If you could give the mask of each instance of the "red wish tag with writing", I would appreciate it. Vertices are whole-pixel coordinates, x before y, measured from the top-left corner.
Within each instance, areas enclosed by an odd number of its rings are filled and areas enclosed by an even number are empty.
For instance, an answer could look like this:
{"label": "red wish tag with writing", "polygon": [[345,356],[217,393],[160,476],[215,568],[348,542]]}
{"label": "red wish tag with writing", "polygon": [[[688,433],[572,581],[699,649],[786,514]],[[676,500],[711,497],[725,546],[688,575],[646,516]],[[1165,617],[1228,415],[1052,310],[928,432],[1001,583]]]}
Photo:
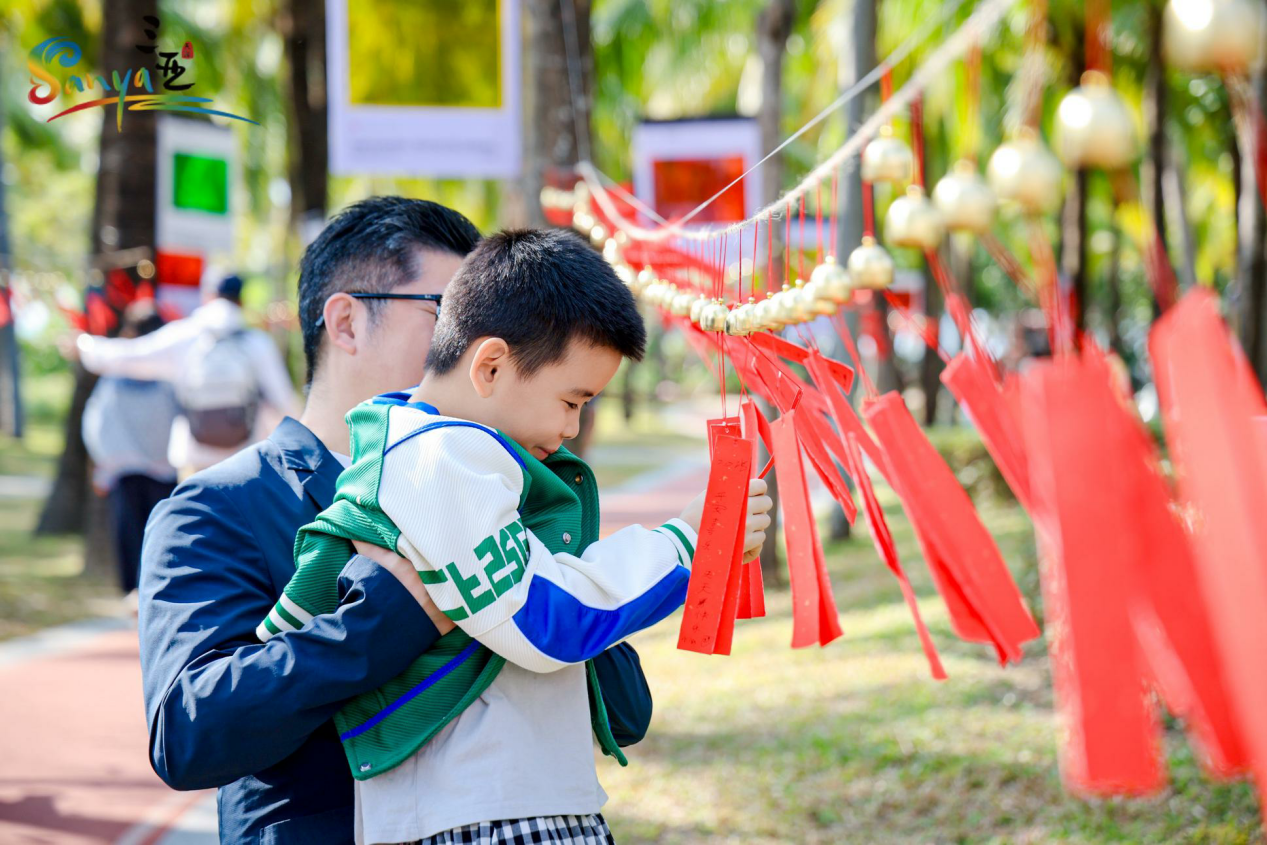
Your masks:
{"label": "red wish tag with writing", "polygon": [[736,545],[742,542],[753,450],[750,442],[739,437],[723,434],[716,436],[699,535],[697,540],[678,645],[680,649],[707,654],[715,653],[736,552]]}

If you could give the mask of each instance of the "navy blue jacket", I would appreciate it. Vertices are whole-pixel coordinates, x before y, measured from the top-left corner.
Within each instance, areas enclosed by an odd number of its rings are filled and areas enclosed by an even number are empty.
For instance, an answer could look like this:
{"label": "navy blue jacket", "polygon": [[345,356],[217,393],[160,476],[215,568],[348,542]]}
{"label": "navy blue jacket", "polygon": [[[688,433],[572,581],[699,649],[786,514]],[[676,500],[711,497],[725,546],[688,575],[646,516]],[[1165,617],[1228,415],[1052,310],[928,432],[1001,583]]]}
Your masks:
{"label": "navy blue jacket", "polygon": [[[330,718],[344,702],[393,678],[438,638],[438,631],[408,591],[392,574],[367,558],[354,555],[340,575],[341,607],[298,630],[259,644],[253,631],[275,603],[294,571],[293,546],[296,531],[332,502],[341,464],[305,426],[287,417],[268,440],[190,478],[154,510],[147,525],[141,570],[139,634],[152,767],[168,785],[182,790],[218,787],[220,838],[223,843],[349,843],[353,841],[353,780]],[[615,738],[622,746],[640,741],[650,721],[652,702],[635,650],[621,644],[595,660]]]}

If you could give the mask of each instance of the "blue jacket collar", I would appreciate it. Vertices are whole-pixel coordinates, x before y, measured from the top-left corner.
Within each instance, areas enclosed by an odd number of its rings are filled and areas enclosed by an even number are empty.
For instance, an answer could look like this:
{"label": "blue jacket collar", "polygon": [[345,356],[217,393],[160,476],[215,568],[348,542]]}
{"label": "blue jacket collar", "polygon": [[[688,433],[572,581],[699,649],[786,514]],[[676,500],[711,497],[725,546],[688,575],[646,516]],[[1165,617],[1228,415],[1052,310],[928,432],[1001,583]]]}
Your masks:
{"label": "blue jacket collar", "polygon": [[338,478],[343,468],[340,462],[306,426],[291,417],[285,417],[268,439],[279,449],[285,467],[295,473],[303,490],[322,510],[333,502]]}

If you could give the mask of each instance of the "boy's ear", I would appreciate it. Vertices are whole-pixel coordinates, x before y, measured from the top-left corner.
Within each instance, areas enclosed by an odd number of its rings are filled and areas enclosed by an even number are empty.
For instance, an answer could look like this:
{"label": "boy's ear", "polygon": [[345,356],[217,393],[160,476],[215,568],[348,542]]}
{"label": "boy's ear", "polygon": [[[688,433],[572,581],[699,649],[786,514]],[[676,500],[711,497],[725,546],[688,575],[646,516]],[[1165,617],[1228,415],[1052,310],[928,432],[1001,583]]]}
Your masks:
{"label": "boy's ear", "polygon": [[470,365],[469,374],[473,386],[479,396],[486,399],[492,396],[499,377],[502,377],[509,364],[509,346],[502,338],[488,337],[476,341]]}

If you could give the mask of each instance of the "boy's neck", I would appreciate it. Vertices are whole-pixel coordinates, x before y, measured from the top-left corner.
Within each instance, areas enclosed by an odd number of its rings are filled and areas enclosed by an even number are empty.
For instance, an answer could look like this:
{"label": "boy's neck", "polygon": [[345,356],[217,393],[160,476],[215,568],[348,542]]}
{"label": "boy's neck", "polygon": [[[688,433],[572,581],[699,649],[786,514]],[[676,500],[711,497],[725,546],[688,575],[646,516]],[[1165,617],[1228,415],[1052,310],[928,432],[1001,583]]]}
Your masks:
{"label": "boy's neck", "polygon": [[454,384],[452,379],[427,373],[410,395],[410,401],[420,401],[432,406],[443,416],[470,419],[470,413],[466,409],[468,404],[460,394],[461,385]]}

